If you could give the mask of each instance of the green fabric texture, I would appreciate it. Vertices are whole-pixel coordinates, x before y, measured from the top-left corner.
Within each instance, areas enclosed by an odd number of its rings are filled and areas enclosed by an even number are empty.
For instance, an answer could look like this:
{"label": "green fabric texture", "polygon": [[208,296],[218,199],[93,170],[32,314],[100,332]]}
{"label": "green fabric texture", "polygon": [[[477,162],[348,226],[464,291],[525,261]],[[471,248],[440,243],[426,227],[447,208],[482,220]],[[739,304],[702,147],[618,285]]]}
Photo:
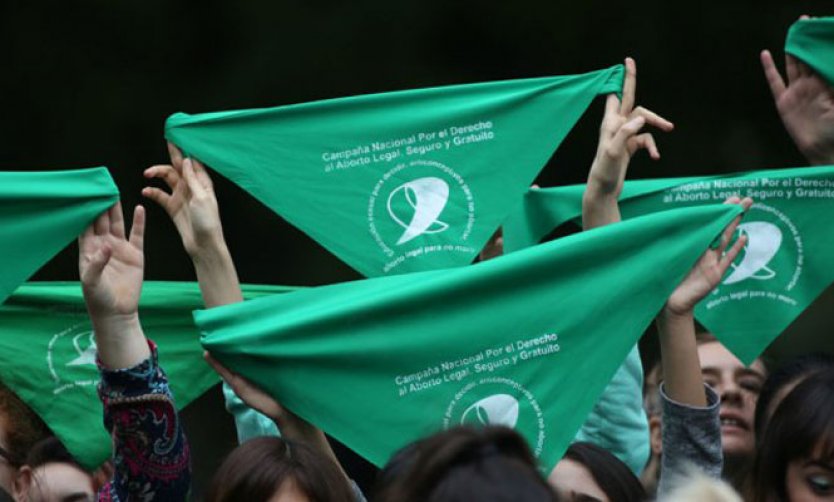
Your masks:
{"label": "green fabric texture", "polygon": [[[103,411],[95,389],[100,375],[95,365],[95,349],[91,324],[87,315],[79,282],[34,282],[21,285],[0,308],[0,380],[22,398],[49,426],[78,460],[87,468],[95,468],[111,456],[111,441],[102,423]],[[146,335],[158,345],[160,363],[168,375],[178,408],[185,406],[220,380],[202,358],[202,350],[191,312],[204,305],[197,284],[145,281],[140,304],[140,316]],[[292,289],[278,286],[244,286],[244,297],[252,298],[286,292]]]}
{"label": "green fabric texture", "polygon": [[87,169],[59,171],[17,172],[0,172],[0,255],[3,259],[3,265],[0,269],[0,302],[75,238],[101,213],[118,201],[118,190],[105,167]]}
{"label": "green fabric texture", "polygon": [[[755,171],[715,176],[626,181],[620,200],[623,219],[671,208],[717,203],[734,194],[753,197],[755,203],[739,230],[747,233],[749,241],[720,286],[696,307],[695,314],[698,320],[713,333],[742,361],[749,364],[783,331],[834,281],[834,221],[827,216],[834,213],[834,166]],[[504,227],[504,245],[507,252],[533,245],[558,225],[581,218],[581,202],[584,185],[570,186],[529,191],[520,207],[506,221]]]}
{"label": "green fabric texture", "polygon": [[723,228],[740,212],[738,206],[715,205],[664,212],[578,234],[561,240],[467,267],[384,277],[314,288],[294,293],[194,313],[204,347],[229,368],[252,380],[292,410],[377,465],[383,465],[395,450],[420,437],[462,422],[506,424],[524,435],[547,469],[556,463],[621,363],[672,291]]}
{"label": "green fabric texture", "polygon": [[808,65],[824,78],[830,86],[834,86],[834,17],[824,17],[796,21],[789,29],[785,45],[785,52],[794,56]]}
{"label": "green fabric texture", "polygon": [[586,74],[431,88],[343,98],[274,108],[189,115],[178,113],[168,118],[165,133],[167,139],[235,183],[365,276],[389,275],[466,265],[476,256],[595,97],[600,94],[621,92],[624,68],[620,65]]}

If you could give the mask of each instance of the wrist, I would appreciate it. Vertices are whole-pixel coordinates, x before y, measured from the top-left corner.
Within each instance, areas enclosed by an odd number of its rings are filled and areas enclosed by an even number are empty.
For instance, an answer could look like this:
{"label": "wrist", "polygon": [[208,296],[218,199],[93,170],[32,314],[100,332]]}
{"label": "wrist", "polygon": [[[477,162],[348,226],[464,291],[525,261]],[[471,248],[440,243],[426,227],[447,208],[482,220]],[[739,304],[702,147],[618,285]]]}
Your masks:
{"label": "wrist", "polygon": [[222,232],[218,230],[206,234],[195,239],[193,246],[187,250],[189,255],[196,266],[201,263],[216,263],[219,261],[223,261],[230,257],[230,254]]}
{"label": "wrist", "polygon": [[667,302],[661,310],[658,316],[661,320],[668,322],[691,322],[694,318],[694,311],[691,306],[677,305]]}
{"label": "wrist", "polygon": [[90,312],[90,315],[94,331],[96,336],[111,337],[117,337],[123,334],[142,330],[137,312],[122,314],[115,313],[107,314],[98,314]]}
{"label": "wrist", "polygon": [[112,370],[130,368],[135,366],[150,357],[150,350],[141,327],[137,313],[121,315],[92,316],[93,326],[98,357],[104,367]]}
{"label": "wrist", "polygon": [[586,198],[588,197],[596,199],[612,199],[616,200],[619,196],[621,191],[619,180],[613,180],[601,179],[593,175],[590,175],[586,184],[586,188],[584,193]]}

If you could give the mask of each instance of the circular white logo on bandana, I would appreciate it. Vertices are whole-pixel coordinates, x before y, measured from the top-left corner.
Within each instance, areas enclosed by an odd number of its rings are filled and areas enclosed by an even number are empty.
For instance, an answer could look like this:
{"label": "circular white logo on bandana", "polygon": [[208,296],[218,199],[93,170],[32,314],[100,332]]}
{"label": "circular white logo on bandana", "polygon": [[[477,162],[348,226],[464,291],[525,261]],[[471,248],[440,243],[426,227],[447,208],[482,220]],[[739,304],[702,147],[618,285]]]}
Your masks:
{"label": "circular white logo on bandana", "polygon": [[388,260],[384,267],[386,273],[406,260],[433,253],[472,253],[476,250],[467,244],[475,222],[475,205],[472,191],[462,176],[450,167],[437,161],[421,159],[398,164],[383,174],[374,187],[369,197],[367,213],[369,232]]}
{"label": "circular white logo on bandana", "polygon": [[746,235],[747,241],[739,256],[731,266],[730,271],[722,282],[723,287],[737,284],[744,285],[758,283],[771,289],[776,288],[789,291],[793,289],[802,271],[802,265],[804,261],[802,239],[794,223],[781,211],[771,206],[761,203],[756,203],[751,208],[744,220],[737,228],[737,235]]}
{"label": "circular white logo on bandana", "polygon": [[[393,190],[388,197],[387,206],[390,217],[405,230],[395,245],[401,245],[424,234],[443,232],[448,229],[449,225],[439,220],[440,215],[447,204],[449,193],[449,185],[442,179],[435,177],[425,177],[406,182]],[[403,205],[400,199],[405,202],[408,210],[405,214],[398,215],[395,207]]]}
{"label": "circular white logo on bandana", "polygon": [[730,268],[721,283],[708,298],[705,305],[708,310],[733,302],[768,299],[789,305],[797,305],[797,301],[791,294],[803,272],[804,258],[804,248],[801,236],[796,226],[784,212],[764,203],[756,203],[751,208],[742,223],[737,227],[736,236],[746,235],[747,242]]}
{"label": "circular white logo on bandana", "polygon": [[47,352],[47,365],[55,386],[53,393],[57,395],[72,388],[93,386],[97,384],[99,379],[99,374],[96,364],[96,347],[93,332],[88,322],[81,322],[53,335],[48,345]]}
{"label": "circular white logo on bandana", "polygon": [[778,226],[764,221],[753,221],[740,224],[737,228],[738,234],[747,236],[747,242],[742,253],[742,258],[740,262],[731,264],[733,272],[722,282],[726,285],[735,283],[751,278],[761,280],[768,280],[775,277],[776,272],[768,267],[769,263],[779,250],[783,239],[782,233]]}
{"label": "circular white logo on bandana", "polygon": [[498,425],[513,428],[517,425],[519,410],[519,403],[513,396],[506,394],[494,394],[494,395],[484,398],[475,403],[465,410],[461,418],[461,424],[474,423],[482,425]]}
{"label": "circular white logo on bandana", "polygon": [[539,404],[531,392],[520,384],[510,379],[501,377],[487,377],[467,384],[458,391],[447,408],[443,420],[444,429],[460,425],[492,426],[504,426],[515,430],[526,437],[530,442],[536,456],[541,454],[546,436],[544,416]]}

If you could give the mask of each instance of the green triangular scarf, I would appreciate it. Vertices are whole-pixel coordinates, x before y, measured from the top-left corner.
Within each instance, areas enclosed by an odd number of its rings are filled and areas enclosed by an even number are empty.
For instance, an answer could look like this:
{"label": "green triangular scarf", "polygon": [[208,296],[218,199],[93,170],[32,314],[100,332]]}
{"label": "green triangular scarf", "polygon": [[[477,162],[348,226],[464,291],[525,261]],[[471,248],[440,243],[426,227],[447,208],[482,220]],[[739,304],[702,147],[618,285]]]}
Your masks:
{"label": "green triangular scarf", "polygon": [[[111,441],[102,424],[103,410],[95,390],[99,375],[95,365],[95,347],[92,343],[92,328],[85,308],[80,285],[74,282],[35,282],[22,285],[0,308],[0,379],[26,402],[50,427],[79,461],[88,468],[94,468],[111,456]],[[205,364],[191,312],[204,304],[196,283],[148,282],[144,283],[140,306],[140,317],[146,335],[158,344],[160,363],[170,380],[178,408],[184,407],[218,381],[216,374]],[[245,286],[244,293],[247,299],[284,292],[289,288],[276,286]]]}
{"label": "green triangular scarf", "polygon": [[[619,202],[624,219],[670,208],[717,203],[734,194],[753,197],[755,203],[741,227],[748,235],[749,243],[718,288],[695,308],[696,318],[745,363],[751,363],[834,280],[834,220],[829,215],[834,214],[834,166],[758,171],[713,176],[627,181]],[[504,224],[504,245],[507,252],[533,245],[559,224],[581,218],[581,202],[584,185],[528,191],[523,204]]]}
{"label": "green triangular scarf", "polygon": [[596,95],[621,91],[623,72],[621,65],[588,74],[430,88],[329,100],[275,108],[190,115],[175,114],[167,120],[165,137],[244,189],[365,276],[396,274],[469,264],[522,195]]}
{"label": "green triangular scarf", "polygon": [[81,170],[38,172],[0,172],[0,264],[0,302],[83,231],[97,216],[118,201],[118,190],[105,167]]}
{"label": "green triangular scarf", "polygon": [[808,65],[823,77],[830,85],[834,87],[834,17],[826,17],[822,18],[814,18],[796,21],[789,29],[785,46],[785,52],[796,57]]}
{"label": "green triangular scarf", "polygon": [[379,278],[327,286],[194,313],[206,349],[227,366],[259,384],[297,414],[315,424],[378,466],[384,463],[393,451],[424,435],[460,423],[499,423],[513,427],[527,438],[546,468],[555,464],[618,367],[671,293],[710,243],[739,212],[738,206],[717,205],[665,212],[609,226],[468,267]]}

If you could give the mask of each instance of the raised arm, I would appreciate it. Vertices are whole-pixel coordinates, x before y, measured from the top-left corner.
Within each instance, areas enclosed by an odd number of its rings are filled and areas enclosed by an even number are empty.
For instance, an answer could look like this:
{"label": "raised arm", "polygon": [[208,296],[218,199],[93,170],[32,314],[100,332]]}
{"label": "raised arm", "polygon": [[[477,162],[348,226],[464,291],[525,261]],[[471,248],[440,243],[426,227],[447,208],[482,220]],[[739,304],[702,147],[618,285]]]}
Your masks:
{"label": "raised arm", "polygon": [[170,194],[156,187],[147,187],[142,190],[143,195],[160,205],[167,213],[177,228],[186,251],[192,260],[206,308],[242,301],[241,289],[235,267],[225,241],[213,184],[204,166],[198,160],[184,158],[177,147],[168,143],[171,164],[152,166],[144,171],[145,178],[161,178],[171,190]]}
{"label": "raised arm", "polygon": [[[700,407],[707,406],[695,337],[694,312],[695,305],[710,293],[720,282],[727,269],[747,242],[744,233],[728,248],[740,219],[738,218],[723,231],[718,247],[706,251],[683,281],[672,294],[658,317],[657,323],[659,331],[665,393],[670,398],[680,403]],[[725,203],[740,204],[747,210],[753,203],[749,197],[741,200],[737,197],[732,197]]]}
{"label": "raised arm", "polygon": [[345,478],[349,479],[342,469],[341,465],[322,431],[285,408],[272,397],[241,376],[227,369],[207,352],[204,355],[205,359],[242,400],[247,405],[273,420],[282,432],[283,436],[298,441],[306,443],[323,454],[335,463],[345,476]]}
{"label": "raised arm", "polygon": [[126,235],[121,206],[117,204],[101,216],[79,237],[79,269],[84,297],[94,330],[101,378],[97,391],[104,407],[104,422],[113,439],[114,451],[114,479],[99,491],[99,500],[131,500],[136,499],[185,500],[190,488],[190,453],[164,372],[158,365],[156,346],[145,338],[139,319],[138,308],[142,285],[144,265],[143,245],[145,214],[141,206],[136,207],[129,239]]}
{"label": "raised arm", "polygon": [[626,57],[625,64],[626,69],[621,102],[614,93],[607,97],[596,155],[590,170],[582,205],[583,227],[586,230],[619,221],[621,219],[617,200],[622,190],[629,161],[638,150],[645,149],[654,160],[661,158],[652,133],[639,133],[647,124],[668,132],[674,128],[673,124],[655,113],[640,106],[635,108],[636,82],[636,65],[633,59]]}
{"label": "raised arm", "polygon": [[827,165],[834,164],[834,89],[806,64],[786,53],[787,85],[778,70],[769,51],[763,50],[760,56],[765,76],[774,99],[775,106],[786,129],[799,150],[812,165]]}
{"label": "raised arm", "polygon": [[79,270],[85,302],[93,325],[98,356],[104,368],[113,370],[133,367],[150,357],[150,352],[139,321],[138,308],[143,279],[144,265],[143,242],[145,218],[144,210],[140,205],[135,209],[130,238],[126,238],[122,210],[120,202],[101,215],[79,238]]}
{"label": "raised arm", "polygon": [[[171,164],[153,166],[145,170],[144,174],[147,179],[162,178],[171,193],[155,187],[147,187],[142,190],[143,195],[160,205],[170,217],[180,235],[184,247],[194,266],[204,304],[208,308],[239,302],[243,300],[241,289],[233,261],[224,238],[218,205],[212,182],[204,166],[194,159],[186,159],[175,145],[167,143]],[[223,392],[227,411],[234,417],[239,443],[255,437],[280,435],[275,423],[272,419],[246,406],[234,393],[231,387],[224,381]]]}
{"label": "raised arm", "polygon": [[[686,277],[671,295],[657,319],[663,372],[663,383],[661,387],[662,411],[662,445],[661,476],[658,492],[660,500],[670,489],[677,477],[684,475],[688,465],[693,464],[712,477],[720,477],[723,465],[719,416],[719,399],[716,393],[704,385],[698,353],[693,312],[696,304],[718,286],[724,274],[746,243],[746,236],[742,235],[730,246],[740,217],[732,222],[723,232],[718,246],[705,252]],[[733,197],[725,202],[741,204],[746,211],[752,204],[752,199]]]}
{"label": "raised arm", "polygon": [[[197,160],[184,158],[177,147],[168,143],[171,164],[151,166],[144,173],[147,178],[161,178],[172,192],[168,193],[156,187],[145,187],[142,194],[160,205],[172,219],[181,237],[185,249],[193,261],[202,297],[207,308],[243,301],[239,281],[232,258],[225,241],[213,184],[204,166]],[[282,407],[277,401],[241,377],[224,368],[207,353],[205,358],[224,380],[224,392],[227,410],[234,415],[240,442],[261,435],[277,435],[279,431],[284,437],[308,443],[337,463],[336,457],[323,432]]]}
{"label": "raised arm", "polygon": [[[586,230],[620,221],[618,198],[622,190],[628,164],[633,154],[645,148],[653,159],[658,159],[660,155],[652,135],[640,132],[647,123],[667,132],[673,129],[673,124],[645,108],[635,107],[636,83],[636,64],[630,57],[625,62],[626,69],[621,103],[615,94],[608,95],[596,155],[591,167],[582,203],[583,229]],[[635,345],[609,383],[575,437],[575,441],[591,442],[613,453],[639,475],[649,455],[647,418],[642,408],[642,390],[643,374],[639,351]]]}

